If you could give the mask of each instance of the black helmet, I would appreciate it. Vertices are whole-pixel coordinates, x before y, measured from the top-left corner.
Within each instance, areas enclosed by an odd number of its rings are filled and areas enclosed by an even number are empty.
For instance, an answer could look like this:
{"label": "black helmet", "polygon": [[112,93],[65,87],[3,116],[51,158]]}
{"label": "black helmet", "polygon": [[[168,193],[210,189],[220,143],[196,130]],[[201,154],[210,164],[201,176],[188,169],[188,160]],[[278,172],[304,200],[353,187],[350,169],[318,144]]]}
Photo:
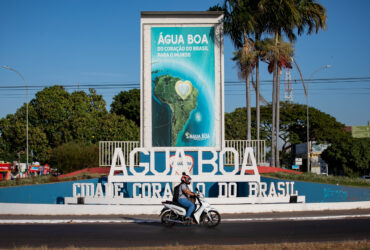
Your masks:
{"label": "black helmet", "polygon": [[190,176],[185,174],[184,172],[181,178],[181,182],[183,183],[190,184],[191,178]]}

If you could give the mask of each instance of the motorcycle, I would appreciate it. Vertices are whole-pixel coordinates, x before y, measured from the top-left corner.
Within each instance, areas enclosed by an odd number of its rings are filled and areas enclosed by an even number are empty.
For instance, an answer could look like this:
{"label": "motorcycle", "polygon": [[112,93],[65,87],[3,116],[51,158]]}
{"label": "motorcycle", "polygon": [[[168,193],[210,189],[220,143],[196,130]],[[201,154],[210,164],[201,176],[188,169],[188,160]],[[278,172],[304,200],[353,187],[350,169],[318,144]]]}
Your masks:
{"label": "motorcycle", "polygon": [[[197,208],[195,210],[192,215],[193,222],[196,224],[200,224],[209,227],[214,227],[218,225],[221,221],[221,217],[219,213],[216,209],[212,208],[210,204],[205,201],[205,196],[196,189],[198,196],[194,196],[198,202]],[[169,200],[161,202],[164,206],[160,214],[161,219],[161,223],[169,227],[175,225],[176,223],[181,224],[185,224],[189,223],[185,219],[186,209],[178,203]]]}

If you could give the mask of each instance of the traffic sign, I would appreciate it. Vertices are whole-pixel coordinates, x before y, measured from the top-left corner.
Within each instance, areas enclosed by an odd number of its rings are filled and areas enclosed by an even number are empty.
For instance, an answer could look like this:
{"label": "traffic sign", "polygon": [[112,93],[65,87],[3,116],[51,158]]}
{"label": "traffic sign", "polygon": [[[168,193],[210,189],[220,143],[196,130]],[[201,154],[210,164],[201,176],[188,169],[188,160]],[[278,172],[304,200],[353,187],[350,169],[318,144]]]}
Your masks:
{"label": "traffic sign", "polygon": [[299,165],[297,166],[302,165],[302,158],[295,158],[295,165]]}

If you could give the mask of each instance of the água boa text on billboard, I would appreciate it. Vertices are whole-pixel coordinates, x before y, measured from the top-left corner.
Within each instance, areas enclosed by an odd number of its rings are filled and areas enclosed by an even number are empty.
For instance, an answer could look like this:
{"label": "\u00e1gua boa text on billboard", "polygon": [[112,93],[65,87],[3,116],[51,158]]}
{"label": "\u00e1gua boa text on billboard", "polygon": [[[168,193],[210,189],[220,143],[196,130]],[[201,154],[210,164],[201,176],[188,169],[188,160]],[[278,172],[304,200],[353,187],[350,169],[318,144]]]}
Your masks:
{"label": "\u00e1gua boa text on billboard", "polygon": [[[130,154],[128,167],[121,148],[116,148],[114,154],[107,183],[73,183],[73,198],[85,197],[85,203],[97,203],[100,199],[101,203],[138,204],[156,204],[165,199],[171,199],[174,186],[178,184],[184,171],[192,177],[191,190],[197,188],[211,199],[215,198],[214,203],[262,203],[289,202],[291,196],[298,196],[298,192],[294,187],[294,182],[283,181],[266,183],[260,181],[260,177],[252,148],[245,148],[240,166],[239,161],[239,153],[233,148],[226,148],[221,151],[203,150],[188,152],[178,148],[174,152],[167,149],[150,148],[150,150],[143,148],[136,148]],[[231,167],[224,164],[226,154],[231,154],[234,163]],[[135,158],[140,155],[140,163],[135,165]],[[305,200],[300,197],[300,202]]]}

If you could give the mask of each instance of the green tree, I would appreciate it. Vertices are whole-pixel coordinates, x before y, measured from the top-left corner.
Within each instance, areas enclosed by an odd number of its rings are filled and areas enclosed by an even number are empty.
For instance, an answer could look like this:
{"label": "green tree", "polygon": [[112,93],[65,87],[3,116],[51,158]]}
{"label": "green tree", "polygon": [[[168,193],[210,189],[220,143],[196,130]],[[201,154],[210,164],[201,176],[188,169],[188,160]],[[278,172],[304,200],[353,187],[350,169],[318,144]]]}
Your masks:
{"label": "green tree", "polygon": [[[17,110],[15,114],[10,114],[0,120],[0,128],[1,142],[0,147],[2,150],[4,154],[0,156],[1,160],[12,161],[19,158],[17,157],[20,156],[22,160],[26,161],[26,106],[25,104]],[[33,108],[29,106],[29,117],[34,117],[35,112]],[[32,124],[30,124],[29,129],[29,137],[33,136],[34,129]],[[32,144],[29,140],[30,150]],[[40,135],[41,138],[44,135]],[[29,160],[33,160],[30,157]],[[28,156],[31,157],[31,155]]]}
{"label": "green tree", "polygon": [[353,138],[348,133],[347,136],[343,136],[340,140],[336,140],[336,142],[331,144],[327,149],[323,152],[322,157],[328,164],[329,168],[334,174],[339,175],[343,174],[349,176],[353,177],[357,177],[363,175],[368,175],[370,172],[370,138]]}
{"label": "green tree", "polygon": [[77,91],[70,94],[61,86],[52,86],[44,89],[36,94],[36,98],[32,100],[30,106],[35,110],[36,116],[29,120],[35,126],[40,127],[47,137],[48,145],[52,148],[71,141],[86,142],[92,142],[96,144],[97,132],[102,123],[101,121],[108,113],[106,109],[106,104],[101,95],[98,95],[94,89],[90,89],[88,94],[83,91]]}
{"label": "green tree", "polygon": [[[107,112],[106,108],[106,104],[101,95],[98,95],[94,89],[90,89],[88,93],[81,91],[77,91],[70,94],[61,86],[54,86],[48,87],[37,93],[35,99],[31,100],[29,107],[29,139],[30,161],[35,160],[42,162],[46,162],[50,160],[51,152],[56,148],[67,143],[74,142],[79,145],[86,145],[95,144],[99,141],[108,140],[139,140],[139,128],[134,122],[121,115],[112,114]],[[5,118],[0,119],[0,159],[10,161],[17,160],[19,154],[23,163],[25,155],[21,153],[25,151],[26,139],[26,120],[25,109],[26,105],[24,105],[17,110],[15,114],[10,114]],[[31,156],[31,150],[33,153],[33,159]]]}
{"label": "green tree", "polygon": [[[307,131],[305,126],[306,124],[306,106],[299,104],[292,104],[285,102],[280,103],[281,109],[279,135],[280,140],[283,142],[282,149],[278,154],[285,155],[293,145],[306,142]],[[312,125],[310,125],[310,140],[319,142],[320,143],[336,143],[342,140],[346,136],[346,132],[344,130],[345,126],[339,122],[333,117],[310,106],[310,112],[312,115]],[[246,125],[245,120],[246,122],[245,108],[236,108],[233,112],[225,114],[225,135],[226,139],[246,139],[246,135],[244,132]],[[273,127],[272,122],[272,105],[261,106],[261,139],[266,140],[268,145],[271,145],[272,139],[271,140],[272,133],[271,132]],[[252,132],[256,134],[256,123],[252,123]]]}
{"label": "green tree", "polygon": [[225,113],[225,139],[228,140],[246,140],[247,138],[247,131],[246,129],[247,123],[246,108],[238,108],[233,111],[233,112],[229,113]]}
{"label": "green tree", "polygon": [[71,101],[72,109],[69,122],[73,140],[81,142],[90,142],[95,143],[97,142],[99,127],[101,127],[102,120],[105,119],[108,113],[105,107],[106,104],[101,95],[97,95],[95,89],[90,89],[88,94],[83,91],[79,91],[71,93]]}
{"label": "green tree", "polygon": [[117,115],[122,115],[131,120],[134,121],[137,126],[140,126],[140,90],[138,89],[132,89],[128,91],[122,91],[113,98],[113,101],[111,105],[111,113],[113,113]]}
{"label": "green tree", "polygon": [[29,106],[32,106],[37,114],[36,119],[30,119],[30,123],[36,126],[40,126],[46,135],[50,146],[55,147],[62,144],[72,140],[73,138],[71,132],[69,128],[69,119],[71,115],[72,111],[71,98],[69,93],[61,86],[55,86],[51,87],[48,87],[39,92],[36,93],[36,98],[32,100]]}
{"label": "green tree", "polygon": [[[292,104],[285,102],[281,102],[281,124],[280,128],[283,132],[279,135],[283,142],[282,150],[285,151],[295,144],[306,142],[307,138],[306,121],[306,107],[308,106],[297,104]],[[311,141],[315,141],[319,143],[335,143],[347,135],[344,124],[340,123],[332,116],[312,107],[309,107],[309,112],[312,112],[312,125],[310,121],[309,140]]]}
{"label": "green tree", "polygon": [[114,114],[107,114],[102,117],[101,121],[101,125],[97,132],[97,136],[96,140],[99,141],[109,140],[114,141],[137,141],[141,138],[139,137],[140,131],[139,127],[131,120],[128,119],[123,116],[118,115]]}
{"label": "green tree", "polygon": [[29,144],[30,152],[31,150],[32,151],[33,157],[31,156],[31,152],[30,153],[30,157],[32,157],[32,159],[30,159],[30,163],[32,161],[46,162],[49,158],[49,153],[51,149],[50,145],[48,143],[47,137],[43,130],[39,127],[37,127],[31,126],[33,127],[29,127]]}

